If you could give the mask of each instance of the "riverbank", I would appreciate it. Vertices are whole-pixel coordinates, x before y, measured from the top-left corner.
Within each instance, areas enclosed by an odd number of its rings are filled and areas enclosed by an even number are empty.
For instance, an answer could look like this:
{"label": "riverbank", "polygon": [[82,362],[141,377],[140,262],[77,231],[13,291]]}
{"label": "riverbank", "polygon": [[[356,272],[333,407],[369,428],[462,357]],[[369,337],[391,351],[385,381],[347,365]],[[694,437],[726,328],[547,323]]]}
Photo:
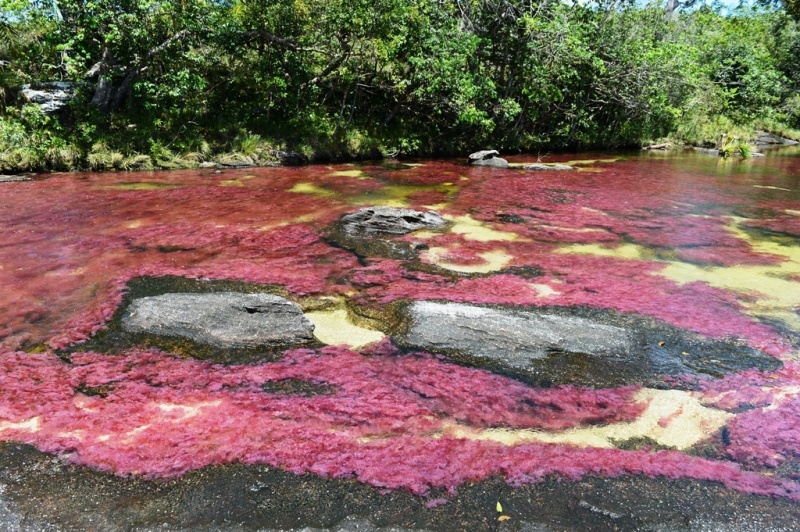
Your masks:
{"label": "riverbank", "polygon": [[800,28],[792,13],[780,8],[702,6],[683,8],[641,5],[505,2],[502,7],[422,0],[360,1],[355,5],[317,0],[273,5],[234,1],[211,6],[197,0],[123,5],[103,0],[91,8],[70,0],[57,4],[17,3],[0,15],[0,96],[0,172],[174,168],[192,168],[202,163],[273,164],[279,152],[295,152],[304,160],[315,162],[382,158],[462,156],[488,146],[505,154],[618,149],[644,146],[665,139],[684,146],[714,143],[722,132],[746,141],[759,129],[789,135],[800,128]]}
{"label": "riverbank", "polygon": [[[213,169],[218,170],[257,167],[284,166],[296,166],[313,163],[337,163],[425,156],[430,154],[391,152],[384,148],[376,148],[373,143],[368,149],[333,150],[319,142],[298,143],[296,149],[285,141],[269,141],[253,133],[236,138],[233,144],[212,149],[209,145],[203,150],[178,153],[166,149],[156,156],[123,149],[114,149],[104,142],[97,143],[87,150],[68,144],[64,139],[54,139],[51,147],[36,146],[24,141],[18,146],[4,146],[0,154],[0,174],[16,175],[30,173],[44,173],[70,171],[139,171],[193,169]],[[769,123],[768,129],[762,121],[749,128],[734,127],[728,137],[731,146],[747,145],[747,153],[787,146],[800,141],[800,131],[775,123]],[[708,131],[690,140],[678,132],[662,138],[630,146],[604,147],[611,151],[645,149],[673,150],[716,149],[721,133]],[[576,151],[542,145],[537,153],[551,155]],[[466,156],[468,152],[439,152],[435,156]],[[521,153],[516,149],[502,154],[507,155]]]}

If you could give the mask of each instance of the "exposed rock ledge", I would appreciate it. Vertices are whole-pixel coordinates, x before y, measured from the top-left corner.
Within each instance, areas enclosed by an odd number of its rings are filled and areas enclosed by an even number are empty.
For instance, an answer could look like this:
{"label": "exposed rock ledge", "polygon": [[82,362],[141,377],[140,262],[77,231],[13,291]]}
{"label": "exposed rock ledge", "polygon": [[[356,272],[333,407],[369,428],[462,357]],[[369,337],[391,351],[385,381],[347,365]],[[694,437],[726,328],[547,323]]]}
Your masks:
{"label": "exposed rock ledge", "polygon": [[186,338],[195,342],[223,348],[249,348],[263,346],[287,346],[304,344],[314,341],[314,325],[304,315],[299,306],[281,297],[269,294],[247,294],[231,292],[201,294],[183,293],[172,293],[134,300],[122,317],[122,328],[127,332]]}

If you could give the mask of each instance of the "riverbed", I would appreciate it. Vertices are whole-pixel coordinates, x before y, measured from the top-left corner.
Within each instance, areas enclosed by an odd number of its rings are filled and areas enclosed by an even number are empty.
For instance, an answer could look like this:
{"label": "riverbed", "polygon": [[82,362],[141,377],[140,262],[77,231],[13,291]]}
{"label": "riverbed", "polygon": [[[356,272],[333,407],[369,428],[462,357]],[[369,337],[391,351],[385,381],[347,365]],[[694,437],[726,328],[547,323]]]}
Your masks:
{"label": "riverbed", "polygon": [[[510,156],[511,169],[468,166],[459,160],[422,160],[292,167],[156,172],[51,174],[0,184],[0,499],[0,521],[19,530],[298,530],[307,527],[340,530],[794,530],[800,508],[800,149],[786,148],[757,159],[725,159],[689,152],[557,155],[543,161],[571,165],[573,170],[524,170],[536,156]],[[171,294],[270,294],[292,305],[313,325],[313,337],[287,345],[226,345],[178,335],[134,332],[125,324],[136,301]],[[401,234],[343,234],[341,218],[371,206],[439,213],[442,225]],[[561,337],[532,347],[529,329],[561,327]]]}

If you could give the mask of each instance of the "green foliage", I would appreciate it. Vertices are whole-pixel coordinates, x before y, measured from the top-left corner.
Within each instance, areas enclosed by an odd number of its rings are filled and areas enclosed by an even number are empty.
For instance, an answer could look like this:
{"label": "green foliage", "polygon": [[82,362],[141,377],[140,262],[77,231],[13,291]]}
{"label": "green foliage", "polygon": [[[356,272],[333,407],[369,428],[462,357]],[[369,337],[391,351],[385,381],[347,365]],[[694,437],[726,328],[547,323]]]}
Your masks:
{"label": "green foliage", "polygon": [[[267,2],[252,0],[61,0],[57,3],[0,0],[0,169],[88,168],[107,169],[192,167],[209,160],[262,163],[274,160],[276,148],[299,151],[312,159],[412,154],[459,153],[477,148],[521,149],[628,146],[667,136],[684,143],[714,142],[722,130],[745,138],[758,123],[774,130],[800,128],[800,26],[788,14],[793,0],[774,8],[741,8],[726,16],[706,5],[665,16],[664,6],[604,2],[567,4],[558,0],[278,0]],[[59,116],[47,117],[18,103],[17,92],[24,83],[70,79],[79,83],[79,95]]]}

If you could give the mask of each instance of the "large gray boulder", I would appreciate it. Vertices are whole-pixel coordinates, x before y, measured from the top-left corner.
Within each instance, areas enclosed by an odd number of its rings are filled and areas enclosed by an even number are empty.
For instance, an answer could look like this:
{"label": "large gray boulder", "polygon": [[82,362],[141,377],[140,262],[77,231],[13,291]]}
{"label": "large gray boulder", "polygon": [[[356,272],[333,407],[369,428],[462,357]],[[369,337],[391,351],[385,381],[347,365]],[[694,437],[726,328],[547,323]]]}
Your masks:
{"label": "large gray boulder", "polygon": [[593,322],[584,318],[549,315],[510,309],[494,309],[465,304],[418,301],[411,304],[409,314],[410,323],[406,330],[398,339],[401,344],[416,348],[437,351],[455,351],[469,356],[494,360],[512,368],[527,369],[532,360],[545,358],[553,352],[571,352],[598,356],[611,355],[623,355],[632,351],[634,344],[627,330],[617,327]]}
{"label": "large gray boulder", "polygon": [[43,113],[50,115],[56,113],[64,107],[76,96],[78,84],[74,82],[62,81],[56,81],[52,82],[45,82],[32,85],[28,84],[22,86],[21,89],[22,96],[28,101],[35,103],[39,105]]}
{"label": "large gray boulder", "polygon": [[279,296],[268,294],[250,294],[226,292],[201,294],[187,293],[172,293],[134,300],[122,316],[122,329],[128,332],[186,338],[195,342],[223,348],[249,348],[263,346],[288,346],[308,343],[314,340],[313,332],[314,326],[304,315],[299,306]]}
{"label": "large gray boulder", "polygon": [[443,227],[447,224],[446,220],[434,211],[423,212],[407,209],[380,206],[364,208],[354,213],[343,216],[341,222],[343,229],[351,233],[403,235],[421,229],[438,229]]}
{"label": "large gray boulder", "polygon": [[756,132],[756,137],[753,142],[760,147],[777,147],[781,146],[798,145],[797,141],[782,137],[773,133],[763,132]]}
{"label": "large gray boulder", "polygon": [[507,160],[497,157],[500,153],[495,150],[483,150],[478,152],[473,153],[468,156],[468,164],[476,166],[485,166],[501,168],[508,168],[509,164]]}

